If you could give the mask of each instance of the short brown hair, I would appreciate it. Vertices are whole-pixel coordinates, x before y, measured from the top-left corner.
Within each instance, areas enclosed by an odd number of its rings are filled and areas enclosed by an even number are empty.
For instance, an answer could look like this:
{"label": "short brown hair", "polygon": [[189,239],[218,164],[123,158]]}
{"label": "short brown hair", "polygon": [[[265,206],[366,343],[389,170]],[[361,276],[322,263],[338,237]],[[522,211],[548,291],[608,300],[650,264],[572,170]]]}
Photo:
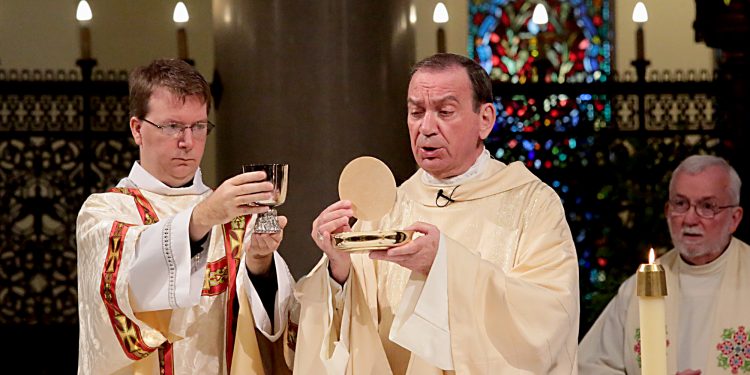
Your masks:
{"label": "short brown hair", "polygon": [[165,88],[184,102],[186,97],[197,96],[207,105],[207,115],[211,107],[211,94],[209,85],[202,75],[193,67],[184,61],[177,59],[158,59],[147,65],[136,68],[129,75],[129,94],[130,116],[138,118],[144,118],[149,111],[148,104],[154,90],[159,87]]}
{"label": "short brown hair", "polygon": [[492,85],[490,77],[484,69],[476,62],[464,56],[448,53],[438,53],[422,60],[416,63],[412,68],[410,74],[410,80],[418,70],[441,71],[456,67],[463,67],[467,73],[473,89],[474,103],[474,111],[478,113],[481,104],[490,103],[494,103],[494,98],[492,94]]}

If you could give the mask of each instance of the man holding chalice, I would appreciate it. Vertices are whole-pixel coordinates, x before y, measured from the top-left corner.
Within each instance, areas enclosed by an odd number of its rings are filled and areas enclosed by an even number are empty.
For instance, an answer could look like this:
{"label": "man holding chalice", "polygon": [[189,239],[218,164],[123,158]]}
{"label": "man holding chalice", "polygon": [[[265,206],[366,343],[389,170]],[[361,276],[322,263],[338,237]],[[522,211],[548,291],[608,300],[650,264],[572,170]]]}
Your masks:
{"label": "man holding chalice", "polygon": [[[482,143],[492,130],[496,116],[489,76],[477,63],[463,56],[437,53],[413,66],[407,99],[407,122],[412,152],[419,170],[397,189],[388,168],[374,158],[355,159],[343,171],[339,183],[340,200],[325,208],[312,223],[311,238],[324,254],[319,264],[297,284],[295,292],[301,307],[294,368],[310,373],[441,374],[448,370],[461,374],[570,374],[575,370],[578,318],[578,273],[575,249],[558,195],[518,162],[507,165],[491,158]],[[352,217],[359,219],[351,228],[349,223]]]}
{"label": "man holding chalice", "polygon": [[204,184],[199,167],[207,140],[215,126],[208,119],[211,102],[209,85],[197,70],[181,60],[161,59],[134,70],[130,76],[130,129],[141,154],[129,173],[112,190],[91,195],[80,210],[76,228],[78,259],[78,293],[80,329],[78,374],[256,374],[288,372],[283,339],[293,280],[282,258],[276,251],[280,245],[286,218],[278,217],[278,230],[274,233],[260,233],[249,226],[272,206],[283,202],[282,184],[274,184],[275,170],[253,171],[232,176],[213,189]]}

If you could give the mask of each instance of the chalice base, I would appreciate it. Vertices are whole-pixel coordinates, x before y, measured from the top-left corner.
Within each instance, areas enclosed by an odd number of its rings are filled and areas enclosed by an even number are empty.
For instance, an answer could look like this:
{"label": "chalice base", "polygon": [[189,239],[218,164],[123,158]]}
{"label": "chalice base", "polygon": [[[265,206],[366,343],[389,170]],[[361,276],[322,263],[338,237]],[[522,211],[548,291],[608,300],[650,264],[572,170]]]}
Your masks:
{"label": "chalice base", "polygon": [[277,211],[274,209],[270,209],[267,212],[259,214],[258,215],[253,229],[254,233],[277,233],[281,231],[278,221],[277,216]]}

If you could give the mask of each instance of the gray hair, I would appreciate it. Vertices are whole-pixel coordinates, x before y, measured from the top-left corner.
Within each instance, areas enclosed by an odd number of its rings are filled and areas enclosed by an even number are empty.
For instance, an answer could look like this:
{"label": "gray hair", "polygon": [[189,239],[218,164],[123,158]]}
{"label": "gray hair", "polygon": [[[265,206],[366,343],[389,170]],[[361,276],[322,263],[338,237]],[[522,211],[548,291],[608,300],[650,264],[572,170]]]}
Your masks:
{"label": "gray hair", "polygon": [[727,173],[730,179],[729,192],[734,204],[740,205],[740,198],[741,180],[735,169],[724,159],[720,157],[709,155],[692,155],[681,162],[673,172],[669,184],[669,191],[672,192],[674,187],[674,177],[679,173],[685,173],[694,175],[699,173],[710,167],[719,167]]}

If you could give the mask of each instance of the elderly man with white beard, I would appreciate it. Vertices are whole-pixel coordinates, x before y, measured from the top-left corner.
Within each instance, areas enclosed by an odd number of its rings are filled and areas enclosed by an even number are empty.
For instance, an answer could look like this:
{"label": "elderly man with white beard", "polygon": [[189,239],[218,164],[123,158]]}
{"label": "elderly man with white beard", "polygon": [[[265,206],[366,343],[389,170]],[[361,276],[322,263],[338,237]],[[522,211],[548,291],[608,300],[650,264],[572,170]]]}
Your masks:
{"label": "elderly man with white beard", "polygon": [[[665,205],[665,212],[674,248],[659,259],[666,272],[668,295],[666,299],[667,359],[668,373],[680,375],[750,373],[750,340],[747,332],[750,327],[750,247],[732,235],[742,219],[743,211],[739,204],[741,181],[735,170],[722,158],[705,155],[693,155],[684,160],[673,172],[669,187],[669,200]],[[635,277],[631,277],[621,285],[618,292],[581,342],[579,348],[579,374],[640,374],[639,314],[635,289]]]}

